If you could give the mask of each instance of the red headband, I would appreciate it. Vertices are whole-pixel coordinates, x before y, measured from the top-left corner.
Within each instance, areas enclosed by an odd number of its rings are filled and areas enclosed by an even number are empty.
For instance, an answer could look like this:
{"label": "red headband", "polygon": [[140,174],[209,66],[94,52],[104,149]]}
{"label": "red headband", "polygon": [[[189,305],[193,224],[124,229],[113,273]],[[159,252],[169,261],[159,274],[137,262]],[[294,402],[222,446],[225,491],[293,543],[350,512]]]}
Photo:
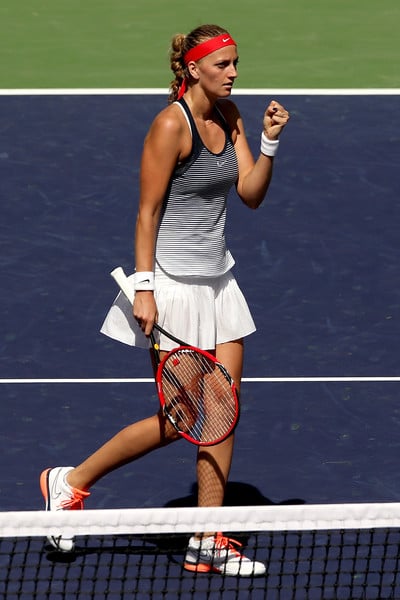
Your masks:
{"label": "red headband", "polygon": [[[228,33],[224,33],[199,44],[185,53],[184,58],[185,66],[191,61],[197,61],[201,59],[215,51],[231,45],[237,45]],[[178,100],[183,96],[187,89],[188,78],[185,78],[180,86],[178,94]]]}
{"label": "red headband", "polygon": [[234,45],[236,46],[236,42],[231,38],[229,34],[226,33],[212,38],[206,41],[199,44],[193,48],[188,51],[184,56],[184,61],[187,66],[190,61],[197,61],[211,53],[227,46]]}

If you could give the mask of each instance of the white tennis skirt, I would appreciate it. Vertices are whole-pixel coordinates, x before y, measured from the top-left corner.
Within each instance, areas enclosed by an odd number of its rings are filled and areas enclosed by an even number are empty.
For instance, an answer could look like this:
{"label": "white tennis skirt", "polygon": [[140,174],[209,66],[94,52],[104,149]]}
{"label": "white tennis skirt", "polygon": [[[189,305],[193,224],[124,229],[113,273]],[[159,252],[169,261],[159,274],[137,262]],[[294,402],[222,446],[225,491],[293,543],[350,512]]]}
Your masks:
{"label": "white tennis skirt", "polygon": [[[156,267],[155,278],[155,298],[158,310],[158,324],[176,337],[187,343],[206,350],[212,350],[219,344],[240,339],[254,332],[256,328],[247,303],[233,275],[230,271],[218,278],[178,278],[170,276],[160,269]],[[102,333],[125,344],[149,349],[149,340],[143,333],[132,313],[132,307],[123,292],[119,293],[109,311],[101,328]],[[165,336],[156,336],[161,350],[170,350],[177,345]],[[133,274],[129,278],[133,285]]]}

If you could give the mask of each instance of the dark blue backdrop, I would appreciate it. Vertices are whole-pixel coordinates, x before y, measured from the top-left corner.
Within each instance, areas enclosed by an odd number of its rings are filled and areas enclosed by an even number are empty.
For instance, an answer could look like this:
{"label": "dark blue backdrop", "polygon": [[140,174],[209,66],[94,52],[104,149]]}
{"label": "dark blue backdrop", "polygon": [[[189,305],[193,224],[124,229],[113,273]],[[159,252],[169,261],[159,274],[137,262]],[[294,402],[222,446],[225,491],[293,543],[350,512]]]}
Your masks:
{"label": "dark blue backdrop", "polygon": [[[227,239],[237,262],[235,272],[251,306],[259,330],[247,342],[245,377],[397,376],[400,332],[399,173],[400,156],[398,96],[286,96],[277,98],[289,108],[293,118],[284,134],[268,199],[256,213],[248,210],[231,194]],[[151,377],[147,353],[112,342],[99,334],[100,324],[117,291],[108,271],[118,265],[132,271],[133,234],[138,195],[138,172],[143,138],[154,115],[166,104],[163,96],[60,96],[0,96],[1,293],[0,298],[0,378],[58,378]],[[399,414],[396,383],[244,383],[242,420],[238,433],[229,502],[234,502],[244,493],[244,503],[298,499],[308,502],[400,500],[400,483],[397,467]],[[41,503],[37,476],[45,466],[77,462],[122,426],[156,409],[157,401],[151,384],[2,384],[0,388],[0,510],[37,508]],[[91,507],[157,505],[190,500],[194,478],[194,448],[181,442],[103,479],[89,502]],[[258,152],[262,114],[269,98],[237,95],[235,99],[241,109],[252,148]]]}

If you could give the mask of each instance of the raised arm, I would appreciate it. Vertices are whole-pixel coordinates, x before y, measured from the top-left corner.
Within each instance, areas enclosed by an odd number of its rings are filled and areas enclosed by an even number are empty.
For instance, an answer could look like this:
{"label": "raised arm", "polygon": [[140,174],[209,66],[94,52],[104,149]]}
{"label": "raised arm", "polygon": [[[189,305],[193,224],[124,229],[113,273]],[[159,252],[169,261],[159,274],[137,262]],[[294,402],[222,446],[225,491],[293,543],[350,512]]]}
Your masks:
{"label": "raised arm", "polygon": [[278,139],[289,118],[289,114],[283,106],[276,101],[272,101],[265,111],[263,119],[263,137],[259,158],[255,161],[248,144],[245,133],[242,119],[235,105],[231,104],[229,114],[229,121],[232,125],[233,139],[238,160],[239,170],[239,175],[237,183],[237,191],[239,196],[245,204],[254,209],[260,205],[265,197],[272,177],[274,154],[279,143]]}

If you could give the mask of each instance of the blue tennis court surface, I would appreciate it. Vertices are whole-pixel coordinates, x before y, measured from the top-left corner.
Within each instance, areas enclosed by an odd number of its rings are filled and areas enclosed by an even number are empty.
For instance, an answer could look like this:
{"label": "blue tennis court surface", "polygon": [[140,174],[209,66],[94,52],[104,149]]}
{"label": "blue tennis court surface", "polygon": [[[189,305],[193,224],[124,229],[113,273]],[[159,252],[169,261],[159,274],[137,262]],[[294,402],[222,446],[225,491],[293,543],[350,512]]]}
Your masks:
{"label": "blue tennis court surface", "polygon": [[[269,198],[256,213],[249,210],[232,194],[228,230],[229,245],[237,262],[235,272],[252,309],[259,331],[247,340],[245,378],[359,377],[372,378],[399,376],[400,334],[400,245],[399,240],[400,152],[398,96],[317,96],[289,95],[277,97],[292,113],[291,123],[284,133]],[[152,118],[165,104],[164,96],[60,96],[0,96],[1,292],[0,377],[20,379],[138,378],[151,376],[148,353],[121,345],[100,335],[99,327],[117,291],[108,273],[118,264],[131,271],[133,235],[138,195],[138,174],[142,142]],[[338,502],[400,501],[400,479],[398,468],[400,411],[398,403],[400,381],[372,381],[248,382],[243,384],[242,411],[227,503]],[[157,409],[156,393],[150,383],[5,383],[0,386],[0,432],[1,458],[0,511],[42,508],[38,477],[43,467],[77,463],[123,426]],[[194,448],[182,441],[115,472],[97,484],[86,506],[93,508],[176,505],[194,502]],[[258,152],[262,113],[270,97],[236,95],[252,148]]]}

